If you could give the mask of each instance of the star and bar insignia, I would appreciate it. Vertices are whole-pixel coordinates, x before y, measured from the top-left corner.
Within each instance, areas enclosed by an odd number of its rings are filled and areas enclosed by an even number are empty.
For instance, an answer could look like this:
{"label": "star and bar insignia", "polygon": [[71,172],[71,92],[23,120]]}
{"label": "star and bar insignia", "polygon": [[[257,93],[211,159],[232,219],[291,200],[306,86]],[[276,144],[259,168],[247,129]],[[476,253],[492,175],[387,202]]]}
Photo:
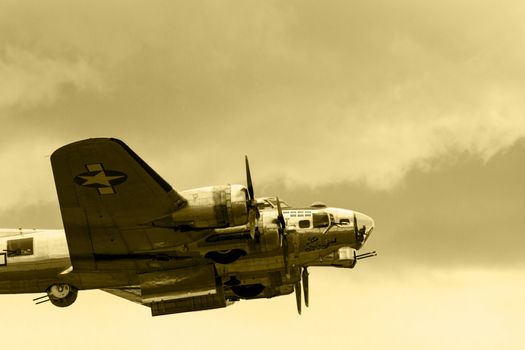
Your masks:
{"label": "star and bar insignia", "polygon": [[102,163],[96,164],[87,164],[85,165],[87,172],[77,175],[73,180],[79,185],[94,188],[96,188],[100,195],[115,194],[116,192],[114,186],[121,184],[127,180],[127,175],[119,171],[111,170],[105,170]]}

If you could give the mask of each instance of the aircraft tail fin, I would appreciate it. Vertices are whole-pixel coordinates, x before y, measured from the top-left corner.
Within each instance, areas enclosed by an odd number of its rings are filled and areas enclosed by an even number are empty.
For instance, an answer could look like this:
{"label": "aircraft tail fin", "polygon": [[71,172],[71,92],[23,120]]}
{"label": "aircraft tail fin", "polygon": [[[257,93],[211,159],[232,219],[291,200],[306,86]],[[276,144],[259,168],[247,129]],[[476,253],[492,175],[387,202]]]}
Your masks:
{"label": "aircraft tail fin", "polygon": [[186,204],[186,200],[179,194],[159,175],[122,141],[112,138],[94,138],[71,143],[56,150],[51,157],[51,161],[65,230],[74,267],[78,268],[79,264],[74,261],[74,256],[82,256],[91,260],[96,255],[130,254],[132,251],[154,249],[154,238],[149,237],[145,224],[155,218],[170,214]]}

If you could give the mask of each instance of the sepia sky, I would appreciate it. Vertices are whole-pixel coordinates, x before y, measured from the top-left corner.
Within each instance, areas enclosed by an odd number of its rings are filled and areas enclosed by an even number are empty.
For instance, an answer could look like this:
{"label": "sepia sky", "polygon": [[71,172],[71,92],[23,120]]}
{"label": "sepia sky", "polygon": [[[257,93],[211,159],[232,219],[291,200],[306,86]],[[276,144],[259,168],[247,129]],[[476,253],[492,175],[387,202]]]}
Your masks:
{"label": "sepia sky", "polygon": [[[148,309],[98,291],[81,292],[74,306],[63,310],[47,305],[32,306],[33,295],[1,296],[3,345],[54,348],[59,344],[82,349],[206,348],[267,348],[454,349],[521,349],[524,342],[525,295],[525,181],[525,4],[518,1],[445,0],[431,3],[412,0],[330,1],[45,1],[0,1],[0,163],[0,227],[62,228],[49,159],[50,154],[63,144],[90,137],[109,136],[123,139],[175,188],[180,190],[213,184],[244,183],[244,154],[249,155],[256,195],[278,195],[294,205],[308,205],[318,199],[332,206],[359,210],[375,218],[376,229],[364,250],[378,250],[380,256],[360,262],[354,270],[311,268],[311,307],[296,315],[294,296],[238,303],[225,309],[151,318]],[[33,335],[20,338],[28,328]]]}

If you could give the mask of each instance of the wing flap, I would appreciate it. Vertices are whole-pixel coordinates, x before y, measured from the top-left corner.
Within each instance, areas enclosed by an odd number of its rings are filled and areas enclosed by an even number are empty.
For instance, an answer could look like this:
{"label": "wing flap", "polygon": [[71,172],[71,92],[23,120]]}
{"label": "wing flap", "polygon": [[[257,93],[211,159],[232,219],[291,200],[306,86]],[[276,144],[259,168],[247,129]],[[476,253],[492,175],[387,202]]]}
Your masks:
{"label": "wing flap", "polygon": [[133,302],[138,304],[143,305],[142,300],[140,288],[105,288],[101,290],[108,293],[122,298]]}

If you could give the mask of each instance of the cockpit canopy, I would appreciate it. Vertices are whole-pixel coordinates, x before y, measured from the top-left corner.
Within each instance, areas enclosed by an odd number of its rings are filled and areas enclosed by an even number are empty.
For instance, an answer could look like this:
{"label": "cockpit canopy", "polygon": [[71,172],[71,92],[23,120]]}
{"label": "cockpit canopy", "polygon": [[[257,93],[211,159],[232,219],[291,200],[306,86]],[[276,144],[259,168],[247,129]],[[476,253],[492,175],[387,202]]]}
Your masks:
{"label": "cockpit canopy", "polygon": [[[277,202],[276,197],[260,197],[262,198],[257,198],[257,205],[259,209],[259,210],[270,209],[276,209],[277,207]],[[290,208],[290,205],[289,205],[284,201],[280,199],[279,200],[281,208]]]}

